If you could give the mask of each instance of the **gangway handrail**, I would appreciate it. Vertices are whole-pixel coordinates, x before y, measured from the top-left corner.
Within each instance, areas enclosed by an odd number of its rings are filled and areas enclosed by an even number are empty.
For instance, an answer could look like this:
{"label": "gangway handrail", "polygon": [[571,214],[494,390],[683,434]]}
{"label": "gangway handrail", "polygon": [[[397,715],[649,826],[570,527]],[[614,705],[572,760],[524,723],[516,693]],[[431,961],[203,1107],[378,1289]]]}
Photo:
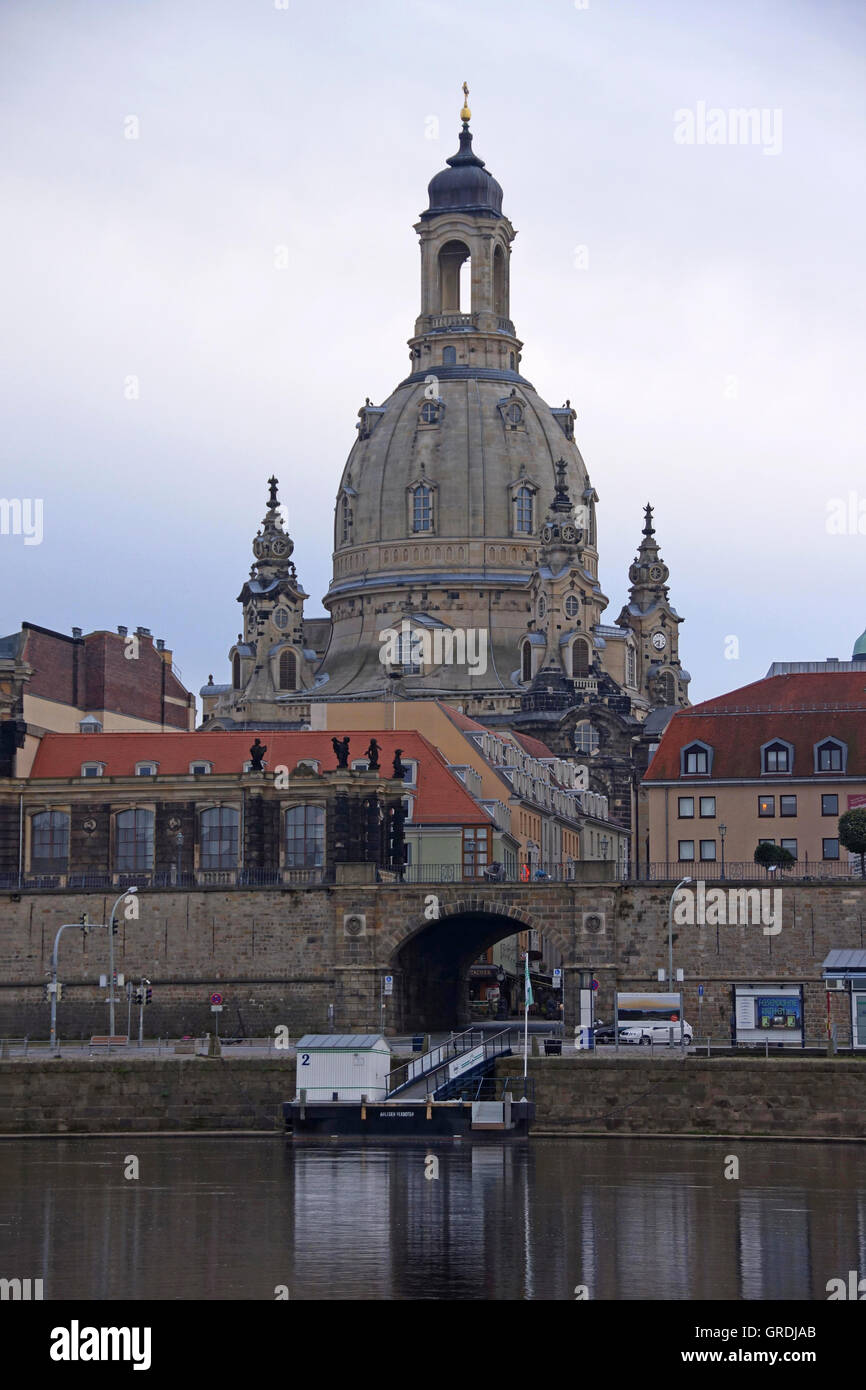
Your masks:
{"label": "gangway handrail", "polygon": [[[436,1045],[420,1056],[403,1063],[388,1074],[387,1085],[389,1095],[409,1084],[436,1070],[454,1057],[479,1045],[478,1040],[484,1038],[483,1030],[471,1027],[458,1034],[453,1034],[442,1043]],[[400,1080],[401,1073],[406,1073]]]}
{"label": "gangway handrail", "polygon": [[[481,1030],[469,1029],[426,1053],[423,1057],[407,1062],[388,1075],[388,1096],[424,1078],[432,1078],[452,1061],[455,1057],[480,1047],[484,1054],[477,1064],[482,1067],[491,1060],[512,1050],[512,1035],[521,1033],[519,1029],[508,1027],[488,1038]],[[403,1079],[394,1080],[402,1072],[407,1073]],[[433,1085],[430,1089],[436,1091],[439,1085]]]}

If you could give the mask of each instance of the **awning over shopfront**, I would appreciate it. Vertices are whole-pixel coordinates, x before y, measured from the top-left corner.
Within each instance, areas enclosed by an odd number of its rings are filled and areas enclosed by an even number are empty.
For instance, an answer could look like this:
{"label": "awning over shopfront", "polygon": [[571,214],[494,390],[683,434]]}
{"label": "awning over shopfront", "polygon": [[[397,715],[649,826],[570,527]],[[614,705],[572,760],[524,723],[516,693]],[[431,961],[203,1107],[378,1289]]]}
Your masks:
{"label": "awning over shopfront", "polygon": [[838,949],[830,951],[823,963],[822,971],[823,979],[866,980],[866,950],[858,949]]}

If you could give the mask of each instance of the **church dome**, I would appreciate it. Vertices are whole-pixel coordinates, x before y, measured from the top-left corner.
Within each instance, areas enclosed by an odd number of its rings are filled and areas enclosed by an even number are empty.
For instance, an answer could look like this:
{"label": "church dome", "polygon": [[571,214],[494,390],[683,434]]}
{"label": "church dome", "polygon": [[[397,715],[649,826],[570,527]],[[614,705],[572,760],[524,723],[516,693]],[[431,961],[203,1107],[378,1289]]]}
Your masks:
{"label": "church dome", "polygon": [[855,643],[852,654],[852,661],[861,661],[866,662],[866,631],[864,631]]}
{"label": "church dome", "polygon": [[428,185],[429,207],[421,215],[423,220],[447,212],[467,212],[501,218],[503,190],[486,168],[484,162],[472,150],[472,137],[468,124],[464,123],[459,139],[460,143],[458,152],[446,161],[448,168],[435,175]]}

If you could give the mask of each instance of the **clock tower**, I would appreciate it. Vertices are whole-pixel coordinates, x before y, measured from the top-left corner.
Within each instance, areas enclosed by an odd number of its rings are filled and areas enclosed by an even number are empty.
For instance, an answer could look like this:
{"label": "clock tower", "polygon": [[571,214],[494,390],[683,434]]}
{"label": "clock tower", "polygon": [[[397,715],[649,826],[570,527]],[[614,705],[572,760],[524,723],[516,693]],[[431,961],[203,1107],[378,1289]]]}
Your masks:
{"label": "clock tower", "polygon": [[635,560],[629,569],[630,589],[629,600],[617,620],[617,626],[633,632],[637,653],[636,685],[651,706],[687,705],[690,676],[681,666],[678,650],[678,626],[683,620],[670,604],[667,583],[670,571],[661,558],[652,522],[653,508],[647,503],[642,539]]}
{"label": "clock tower", "polygon": [[287,532],[277,494],[278,480],[272,476],[269,480],[268,507],[252,545],[254,560],[238,599],[243,609],[243,629],[229,653],[232,676],[231,685],[217,686],[211,683],[201,689],[206,727],[291,727],[307,719],[308,693],[314,685],[314,671],[320,657],[306,647],[304,631],[304,603],[308,596],[299,583],[292,557],[294,543]]}

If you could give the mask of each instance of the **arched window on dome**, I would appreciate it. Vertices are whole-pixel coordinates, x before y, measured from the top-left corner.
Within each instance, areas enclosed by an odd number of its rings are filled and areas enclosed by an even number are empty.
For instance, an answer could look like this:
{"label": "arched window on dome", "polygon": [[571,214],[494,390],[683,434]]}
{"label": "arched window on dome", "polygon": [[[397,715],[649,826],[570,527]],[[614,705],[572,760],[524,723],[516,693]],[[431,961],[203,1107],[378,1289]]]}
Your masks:
{"label": "arched window on dome", "polygon": [[442,366],[451,366],[456,365],[456,348],[453,346],[445,346],[442,351]]}
{"label": "arched window on dome", "polygon": [[659,689],[663,704],[669,706],[676,704],[676,681],[674,676],[669,670],[661,673],[659,680]]}
{"label": "arched window on dome", "polygon": [[241,689],[241,663],[239,655],[236,652],[232,661],[232,685],[235,690]]}
{"label": "arched window on dome", "polygon": [[588,642],[582,638],[578,638],[573,641],[571,648],[572,677],[576,678],[585,677],[589,674],[590,666],[590,650]]}
{"label": "arched window on dome", "polygon": [[438,257],[440,303],[439,312],[443,314],[469,312],[469,304],[461,305],[461,291],[466,290],[468,300],[468,290],[471,272],[471,260],[469,248],[462,241],[452,240],[445,243],[440,250]]}
{"label": "arched window on dome", "polygon": [[524,641],[521,651],[521,679],[528,684],[532,679],[532,644],[528,641]]}
{"label": "arched window on dome", "polygon": [[421,482],[412,489],[412,530],[416,533],[433,531],[433,496],[432,489]]}
{"label": "arched window on dome", "polygon": [[515,514],[515,531],[524,534],[532,534],[534,526],[534,498],[532,490],[527,485],[521,485],[516,491],[514,498]]}
{"label": "arched window on dome", "polygon": [[279,677],[278,682],[280,690],[295,690],[297,686],[297,661],[296,654],[291,648],[285,648],[279,655]]}

